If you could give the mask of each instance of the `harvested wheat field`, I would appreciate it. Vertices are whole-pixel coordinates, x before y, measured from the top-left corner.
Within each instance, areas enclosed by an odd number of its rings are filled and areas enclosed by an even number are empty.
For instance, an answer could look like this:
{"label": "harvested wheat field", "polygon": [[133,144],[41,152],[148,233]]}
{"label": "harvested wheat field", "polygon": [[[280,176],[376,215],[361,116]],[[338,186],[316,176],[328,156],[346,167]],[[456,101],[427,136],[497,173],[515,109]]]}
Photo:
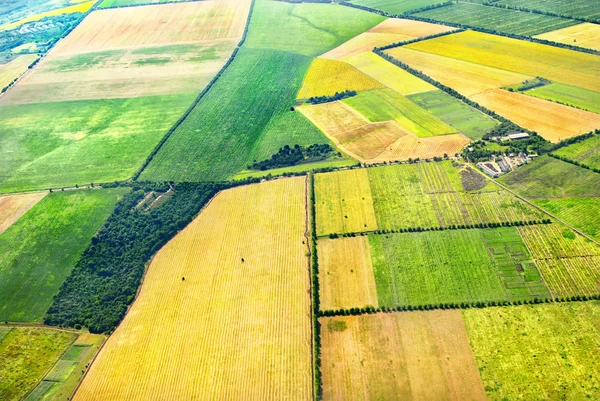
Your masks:
{"label": "harvested wheat field", "polygon": [[587,22],[535,36],[535,38],[547,40],[596,50],[600,51],[600,25]]}
{"label": "harvested wheat field", "polygon": [[356,237],[347,237],[335,239],[322,239],[318,241],[319,271],[319,297],[321,310],[346,309],[369,306],[378,307],[378,300],[369,244],[367,235]]}
{"label": "harvested wheat field", "polygon": [[379,82],[383,85],[390,88],[403,95],[407,95],[435,90],[435,87],[385,60],[376,54],[369,52],[345,58],[342,60],[357,68],[360,71],[368,75]]}
{"label": "harvested wheat field", "polygon": [[414,159],[416,158],[425,159],[430,159],[436,157],[442,157],[445,155],[451,156],[461,151],[470,142],[469,138],[462,134],[454,134],[425,138],[419,138],[413,135],[409,135],[402,137],[396,142],[387,148],[370,162],[381,162]]}
{"label": "harvested wheat field", "polygon": [[554,143],[589,132],[600,127],[600,115],[586,111],[573,108],[556,103],[518,93],[497,89],[471,97],[474,101],[508,119],[530,130],[538,132],[544,138]]}
{"label": "harvested wheat field", "polygon": [[99,354],[75,395],[74,400],[311,400],[312,396],[310,279],[307,253],[306,179],[299,177],[234,188],[219,193],[194,221],[157,253],[149,267],[140,292],[130,311]]}
{"label": "harvested wheat field", "polygon": [[600,64],[596,55],[506,37],[471,31],[465,31],[407,45],[408,48],[436,54],[527,75],[540,76],[553,81],[557,81],[600,92]]}
{"label": "harvested wheat field", "polygon": [[335,137],[340,134],[368,125],[369,121],[346,103],[339,101],[299,107],[299,110],[314,124],[329,137]]}
{"label": "harvested wheat field", "polygon": [[321,318],[323,400],[433,400],[487,400],[460,310],[446,311],[412,312]]}
{"label": "harvested wheat field", "polygon": [[312,63],[302,85],[297,97],[300,99],[307,99],[311,97],[322,96],[331,96],[338,92],[343,92],[347,90],[361,91],[378,88],[384,88],[382,84],[348,64],[340,61],[321,58],[317,58]]}
{"label": "harvested wheat field", "polygon": [[208,1],[189,2],[97,10],[84,19],[79,26],[53,49],[53,54],[64,54],[87,53],[124,48],[155,45],[165,45],[229,39],[237,39],[245,27],[250,1],[218,0],[206,0]]}
{"label": "harvested wheat field", "polygon": [[377,230],[377,225],[368,174],[366,169],[353,169],[315,175],[315,197],[317,235],[321,236],[333,233],[341,234],[345,233]]}
{"label": "harvested wheat field", "polygon": [[485,91],[523,82],[534,77],[513,72],[469,62],[403,47],[398,47],[385,52],[413,68],[420,71],[443,84],[454,89],[465,96],[471,96]]}
{"label": "harvested wheat field", "polygon": [[47,192],[40,192],[38,193],[34,193],[18,195],[2,196],[0,198],[0,234],[2,233],[22,216],[49,193]]}
{"label": "harvested wheat field", "polygon": [[17,57],[9,62],[5,64],[0,64],[0,90],[9,85],[12,81],[20,76],[28,70],[29,65],[30,65],[39,57],[36,55],[23,55]]}
{"label": "harvested wheat field", "polygon": [[424,22],[395,18],[391,18],[384,21],[376,26],[322,55],[323,58],[334,59],[339,60],[347,57],[370,52],[376,47],[381,47],[395,43],[409,41],[421,37],[445,32],[457,29],[456,28]]}

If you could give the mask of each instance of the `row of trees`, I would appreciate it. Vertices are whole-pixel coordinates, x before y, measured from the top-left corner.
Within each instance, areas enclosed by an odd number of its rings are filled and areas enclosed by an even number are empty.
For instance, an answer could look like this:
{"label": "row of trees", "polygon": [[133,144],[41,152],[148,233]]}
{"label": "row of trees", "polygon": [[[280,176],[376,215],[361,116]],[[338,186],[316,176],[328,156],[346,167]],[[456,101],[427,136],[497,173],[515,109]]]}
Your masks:
{"label": "row of trees", "polygon": [[347,316],[356,316],[368,314],[401,312],[414,311],[423,311],[441,309],[458,309],[481,308],[500,306],[514,306],[532,304],[538,304],[556,302],[582,302],[592,300],[600,300],[600,294],[597,294],[589,296],[583,295],[557,298],[536,298],[528,300],[506,301],[487,301],[465,302],[451,302],[435,304],[415,305],[408,305],[392,307],[382,307],[376,308],[372,306],[368,306],[359,308],[341,309],[321,311],[320,316],[324,317]]}
{"label": "row of trees", "polygon": [[310,173],[309,178],[310,200],[310,206],[309,210],[310,214],[311,234],[311,264],[312,270],[311,274],[312,288],[312,305],[313,329],[314,377],[315,399],[321,401],[323,392],[322,385],[321,358],[321,347],[320,324],[318,319],[320,311],[319,280],[319,264],[317,250],[316,204],[316,200],[314,179],[314,175]]}
{"label": "row of trees", "polygon": [[336,101],[355,96],[357,95],[357,92],[352,90],[346,90],[343,92],[337,92],[332,96],[324,96],[310,97],[307,102],[313,104],[318,104],[331,102]]}
{"label": "row of trees", "polygon": [[549,224],[552,223],[551,219],[544,219],[540,220],[501,222],[481,223],[469,224],[451,225],[444,227],[414,227],[398,229],[380,230],[365,232],[355,232],[339,234],[335,233],[331,233],[328,237],[331,239],[342,237],[352,237],[369,235],[370,233],[379,234],[410,233],[419,232],[452,230],[475,229],[494,228],[518,226]]}
{"label": "row of trees", "polygon": [[330,157],[334,152],[334,148],[328,144],[314,144],[307,147],[298,145],[297,144],[293,147],[286,145],[278,150],[279,151],[268,159],[258,162],[255,160],[252,164],[248,165],[248,169],[253,170],[259,170],[263,171],[276,168],[292,166],[299,164],[324,160]]}

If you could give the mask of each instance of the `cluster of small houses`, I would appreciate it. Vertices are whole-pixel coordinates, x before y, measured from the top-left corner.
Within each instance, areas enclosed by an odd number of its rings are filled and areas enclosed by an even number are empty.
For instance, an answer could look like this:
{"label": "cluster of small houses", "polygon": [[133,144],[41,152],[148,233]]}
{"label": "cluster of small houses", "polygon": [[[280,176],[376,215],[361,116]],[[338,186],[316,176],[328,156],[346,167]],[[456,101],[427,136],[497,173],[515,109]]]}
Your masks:
{"label": "cluster of small houses", "polygon": [[[508,173],[515,170],[518,167],[529,162],[534,158],[538,156],[537,154],[526,154],[521,152],[517,154],[511,153],[507,155],[500,155],[492,160],[478,163],[477,166],[485,173],[493,178],[497,178],[504,174]],[[511,133],[504,137],[500,138],[490,138],[493,140],[520,140],[529,138],[529,134],[525,133]]]}

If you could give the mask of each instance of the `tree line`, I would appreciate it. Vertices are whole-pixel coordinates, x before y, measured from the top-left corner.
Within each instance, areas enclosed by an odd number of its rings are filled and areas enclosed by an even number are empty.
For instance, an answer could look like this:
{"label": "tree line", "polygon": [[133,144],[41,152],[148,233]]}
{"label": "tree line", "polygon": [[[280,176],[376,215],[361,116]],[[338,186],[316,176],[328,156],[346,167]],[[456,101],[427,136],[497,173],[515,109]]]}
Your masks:
{"label": "tree line", "polygon": [[355,96],[357,95],[357,92],[352,90],[346,90],[343,92],[337,92],[332,96],[322,96],[310,97],[307,102],[313,104],[318,104],[331,102],[336,101]]}
{"label": "tree line", "polygon": [[310,214],[311,234],[311,264],[312,270],[311,274],[312,286],[312,307],[314,347],[314,362],[313,366],[314,370],[314,380],[315,396],[316,400],[321,400],[323,394],[322,383],[321,360],[321,346],[320,323],[318,319],[320,311],[319,280],[319,263],[317,251],[317,242],[316,211],[316,198],[315,191],[314,174],[309,174],[310,206],[309,210]]}
{"label": "tree line", "polygon": [[[296,144],[293,148],[287,145],[279,149],[277,153],[272,155],[269,159],[256,162],[256,160],[251,164],[247,166],[249,170],[259,170],[263,171],[271,169],[297,165],[303,163],[309,163],[324,160],[330,157],[334,153],[334,148],[328,144],[314,144],[307,147]],[[338,155],[341,156],[341,155],[338,151]]]}

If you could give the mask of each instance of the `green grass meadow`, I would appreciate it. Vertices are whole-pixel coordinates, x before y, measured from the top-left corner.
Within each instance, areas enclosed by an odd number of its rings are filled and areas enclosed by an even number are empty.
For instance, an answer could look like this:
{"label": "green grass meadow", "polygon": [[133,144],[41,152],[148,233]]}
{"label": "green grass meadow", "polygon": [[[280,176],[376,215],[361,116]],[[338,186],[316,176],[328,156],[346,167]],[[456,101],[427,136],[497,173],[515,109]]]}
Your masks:
{"label": "green grass meadow", "polygon": [[518,233],[514,227],[496,229],[435,231],[431,232],[376,235],[369,236],[379,306],[429,305],[444,303],[500,301],[532,299],[536,297],[548,297],[549,294]]}
{"label": "green grass meadow", "polygon": [[557,82],[528,90],[524,92],[525,94],[547,100],[564,104],[596,113],[600,113],[600,93],[591,90],[578,87]]}
{"label": "green grass meadow", "polygon": [[56,192],[47,196],[4,232],[0,236],[0,321],[27,322],[40,321],[58,290],[95,234],[112,211],[118,199],[126,191],[122,189],[105,189]]}
{"label": "green grass meadow", "polygon": [[598,373],[600,366],[600,303],[596,301],[586,302],[545,304],[463,310],[463,316],[467,332],[489,401],[520,400],[540,401],[545,400],[600,400],[600,377]]}
{"label": "green grass meadow", "polygon": [[382,21],[382,16],[333,4],[295,4],[258,0],[255,5],[246,41],[230,66],[182,124],[177,129],[142,173],[139,179],[166,181],[222,180],[245,169],[252,161],[264,159],[284,145],[305,145],[330,142],[323,134],[298,112],[289,111],[295,104],[297,93],[312,59]]}
{"label": "green grass meadow", "polygon": [[554,152],[552,152],[558,156],[566,158],[570,160],[576,161],[584,165],[594,168],[600,169],[600,135],[594,135],[592,137],[565,147]]}
{"label": "green grass meadow", "polygon": [[443,1],[437,0],[351,0],[352,3],[387,12],[391,14],[401,14],[406,13],[429,6],[441,3]]}
{"label": "green grass meadow", "polygon": [[128,179],[140,167],[150,151],[155,147],[166,132],[191,104],[195,95],[170,95],[123,99],[113,99],[46,103],[0,106],[0,148],[3,167],[0,171],[0,192],[14,192],[26,189],[39,189]]}
{"label": "green grass meadow", "polygon": [[469,25],[475,27],[495,30],[500,32],[527,36],[531,36],[574,25],[580,22],[563,18],[505,9],[473,3],[454,3],[454,4],[414,14],[420,17],[433,19],[438,21]]}
{"label": "green grass meadow", "polygon": [[6,332],[4,338],[0,338],[0,399],[4,401],[14,401],[21,400],[28,392],[32,390],[35,386],[60,358],[63,353],[76,338],[77,334],[52,329],[32,328],[0,328]]}
{"label": "green grass meadow", "polygon": [[487,132],[499,124],[499,122],[444,92],[440,90],[436,90],[407,96],[409,99],[431,113],[438,118],[473,140],[481,139]]}

